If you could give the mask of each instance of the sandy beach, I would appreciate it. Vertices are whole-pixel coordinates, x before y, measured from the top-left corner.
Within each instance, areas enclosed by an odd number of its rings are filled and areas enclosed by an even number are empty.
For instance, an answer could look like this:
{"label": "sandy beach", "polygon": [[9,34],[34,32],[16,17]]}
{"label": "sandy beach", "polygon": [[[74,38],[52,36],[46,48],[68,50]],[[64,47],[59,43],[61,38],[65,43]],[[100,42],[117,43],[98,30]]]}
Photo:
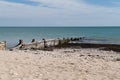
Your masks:
{"label": "sandy beach", "polygon": [[65,49],[55,49],[52,51],[42,51],[38,50],[34,51],[27,50],[23,50],[7,51],[9,50],[3,51],[1,49],[0,54],[0,80],[120,80],[120,53],[115,52],[111,51],[104,51],[96,49],[81,49],[83,48],[75,49],[67,48]]}

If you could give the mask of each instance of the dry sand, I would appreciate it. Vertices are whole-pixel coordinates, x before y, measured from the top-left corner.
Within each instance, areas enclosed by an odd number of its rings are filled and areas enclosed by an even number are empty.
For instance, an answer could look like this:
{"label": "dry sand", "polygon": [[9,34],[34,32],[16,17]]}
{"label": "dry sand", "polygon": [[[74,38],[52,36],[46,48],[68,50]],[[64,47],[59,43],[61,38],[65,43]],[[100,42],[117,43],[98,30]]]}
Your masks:
{"label": "dry sand", "polygon": [[22,51],[18,50],[14,51],[0,51],[0,80],[120,80],[120,53],[118,53],[111,51],[103,51],[96,49],[72,49],[68,48],[70,49],[56,49],[53,51],[28,51],[30,50]]}

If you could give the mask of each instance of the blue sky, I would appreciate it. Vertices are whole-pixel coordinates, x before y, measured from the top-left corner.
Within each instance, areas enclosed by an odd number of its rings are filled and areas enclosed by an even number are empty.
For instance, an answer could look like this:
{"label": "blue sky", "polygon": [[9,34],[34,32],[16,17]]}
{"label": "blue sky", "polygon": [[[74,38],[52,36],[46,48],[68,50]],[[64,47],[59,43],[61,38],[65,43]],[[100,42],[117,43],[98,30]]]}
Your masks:
{"label": "blue sky", "polygon": [[113,2],[118,3],[120,2],[120,0],[84,0],[85,2],[89,4],[102,6],[111,7],[115,7],[120,6],[120,5],[113,4],[115,3]]}
{"label": "blue sky", "polygon": [[38,4],[39,3],[28,0],[3,0],[5,1],[17,3],[20,3],[29,5],[33,5],[34,6]]}
{"label": "blue sky", "polygon": [[[86,3],[94,5],[107,6],[111,7],[116,6],[116,5],[111,2],[120,2],[120,0],[84,0]],[[25,4],[32,5],[38,5],[39,3],[33,1],[27,0],[3,0],[5,1],[12,2]],[[51,0],[51,1],[52,1],[53,0]],[[78,0],[78,1],[79,1],[80,0]]]}
{"label": "blue sky", "polygon": [[120,0],[0,0],[0,26],[120,26]]}

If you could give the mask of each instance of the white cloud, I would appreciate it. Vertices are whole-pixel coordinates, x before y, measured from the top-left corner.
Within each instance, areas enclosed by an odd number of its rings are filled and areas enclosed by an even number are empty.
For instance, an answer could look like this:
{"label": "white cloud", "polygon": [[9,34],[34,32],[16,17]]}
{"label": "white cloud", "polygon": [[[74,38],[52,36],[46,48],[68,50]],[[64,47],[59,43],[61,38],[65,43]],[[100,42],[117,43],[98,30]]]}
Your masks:
{"label": "white cloud", "polygon": [[32,1],[41,3],[41,5],[45,5],[50,7],[63,8],[71,8],[72,9],[80,7],[85,7],[85,5],[83,4],[77,3],[76,0],[30,0]]}
{"label": "white cloud", "polygon": [[52,14],[50,13],[54,12],[54,10],[45,8],[44,7],[34,6],[25,5],[23,4],[13,3],[2,1],[0,1],[0,16],[5,17],[12,17],[21,18],[28,17],[26,18],[32,17],[36,17],[43,16],[48,14],[48,11],[52,10],[51,11],[49,14]]}
{"label": "white cloud", "polygon": [[[2,1],[0,1],[0,17],[5,18],[13,18],[12,24],[14,21],[15,20],[19,22],[23,22],[23,20],[25,25],[25,20],[27,25],[29,23],[34,25],[35,24],[39,25],[43,23],[43,25],[73,25],[85,25],[102,24],[102,25],[106,23],[106,24],[110,24],[113,22],[110,20],[114,19],[113,20],[114,25],[116,21],[117,25],[120,17],[118,14],[120,14],[119,7],[113,8],[98,6],[90,5],[83,2],[85,1],[81,0],[77,1],[78,0],[31,0],[31,1],[40,3],[39,5],[35,6],[23,4],[10,2]],[[103,18],[103,22],[102,20]]]}

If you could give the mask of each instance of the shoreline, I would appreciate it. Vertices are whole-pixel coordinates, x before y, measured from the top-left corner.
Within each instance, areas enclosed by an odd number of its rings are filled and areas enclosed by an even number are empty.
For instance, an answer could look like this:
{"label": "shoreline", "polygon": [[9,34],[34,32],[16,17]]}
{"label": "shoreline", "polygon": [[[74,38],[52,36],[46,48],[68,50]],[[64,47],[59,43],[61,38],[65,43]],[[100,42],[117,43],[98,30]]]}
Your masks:
{"label": "shoreline", "polygon": [[[9,46],[7,47],[15,46],[15,45],[19,39],[22,39],[26,41],[26,43],[29,43],[33,38],[37,40],[41,40],[43,38],[49,39],[54,38],[72,37],[77,37],[81,36],[89,38],[88,39],[87,41],[91,40],[92,43],[91,37],[93,40],[93,42],[98,42],[100,41],[101,43],[101,40],[97,40],[99,39],[103,39],[102,42],[106,42],[107,42],[107,38],[108,39],[108,43],[113,43],[110,41],[116,42],[114,43],[119,43],[120,39],[120,35],[119,37],[120,32],[120,28],[114,27],[87,27],[65,27],[67,28],[63,27],[62,28],[60,27],[54,27],[56,28],[48,27],[37,27],[37,28],[33,26],[33,27],[30,28],[29,26],[27,27],[4,27],[0,28],[0,33],[2,36],[0,37],[0,41],[5,40],[6,40]],[[105,38],[105,41],[104,40]]]}
{"label": "shoreline", "polygon": [[[47,50],[59,48],[67,48],[71,47],[75,48],[73,47],[89,48],[98,48],[102,50],[110,50],[108,51],[112,50],[118,52],[120,52],[120,44],[112,44],[108,43],[110,44],[100,43],[90,43],[84,42],[85,38],[86,37],[77,37],[73,38],[67,38],[59,39],[61,38],[55,39],[49,39],[47,40],[43,39],[39,41],[37,41],[34,39],[31,40],[31,44],[30,42],[29,44],[24,42],[23,40],[19,40],[19,43],[15,46],[11,48],[9,48],[9,50],[15,50],[13,49],[24,50],[28,50],[26,49],[33,50]],[[1,43],[0,41],[0,48],[1,50],[8,49],[8,48],[7,47],[6,41],[2,41]]]}
{"label": "shoreline", "polygon": [[74,47],[89,48],[99,48],[101,50],[111,51],[112,50],[116,52],[120,52],[120,44],[108,44],[102,43],[104,44],[100,43],[83,43],[85,42],[78,43],[78,41],[79,41],[83,38],[74,38],[71,40],[67,38],[68,39],[63,38],[63,40],[61,39],[56,39],[48,40],[44,40],[40,42],[35,41],[35,39],[33,39],[31,43],[27,44],[25,44],[23,40],[20,40],[18,44],[14,47],[12,49],[28,50],[26,49],[30,50],[52,50],[58,48],[68,48],[73,47],[74,49]]}
{"label": "shoreline", "polygon": [[[107,41],[107,39],[103,39],[102,38],[100,39],[99,38],[97,39],[97,38],[89,38],[89,37],[67,37],[68,38],[46,39],[44,38],[38,41],[36,41],[35,39],[32,39],[31,42],[26,42],[21,39],[20,39],[18,43],[16,42],[14,43],[14,46],[13,43],[10,43],[8,45],[7,40],[5,44],[6,46],[5,47],[6,47],[6,49],[11,49],[11,48],[14,48],[20,44],[20,40],[22,41],[21,45],[27,45],[28,46],[28,45],[32,45],[33,46],[33,45],[35,46],[34,43],[37,45],[39,45],[39,43],[45,44],[43,43],[44,40],[43,39],[45,39],[46,43],[48,45],[48,47],[51,46],[53,47],[55,46],[55,47],[60,45],[59,43],[60,40],[62,44],[61,44],[61,46],[65,47],[64,46],[68,46],[69,47],[71,45],[71,46],[80,46],[84,48],[88,47],[87,48],[94,48],[97,47],[97,48],[106,48],[104,50],[114,50],[114,51],[117,51],[120,52],[119,47],[120,47],[120,44],[119,43],[112,43],[110,42],[108,43],[108,42],[106,42]],[[1,46],[1,43],[0,43],[0,46]],[[57,45],[54,45],[54,43]],[[4,41],[1,41],[4,42]],[[53,43],[51,44],[51,43]],[[10,45],[12,45],[10,46]],[[26,47],[24,46],[24,47]],[[39,47],[40,47],[40,46]]]}

